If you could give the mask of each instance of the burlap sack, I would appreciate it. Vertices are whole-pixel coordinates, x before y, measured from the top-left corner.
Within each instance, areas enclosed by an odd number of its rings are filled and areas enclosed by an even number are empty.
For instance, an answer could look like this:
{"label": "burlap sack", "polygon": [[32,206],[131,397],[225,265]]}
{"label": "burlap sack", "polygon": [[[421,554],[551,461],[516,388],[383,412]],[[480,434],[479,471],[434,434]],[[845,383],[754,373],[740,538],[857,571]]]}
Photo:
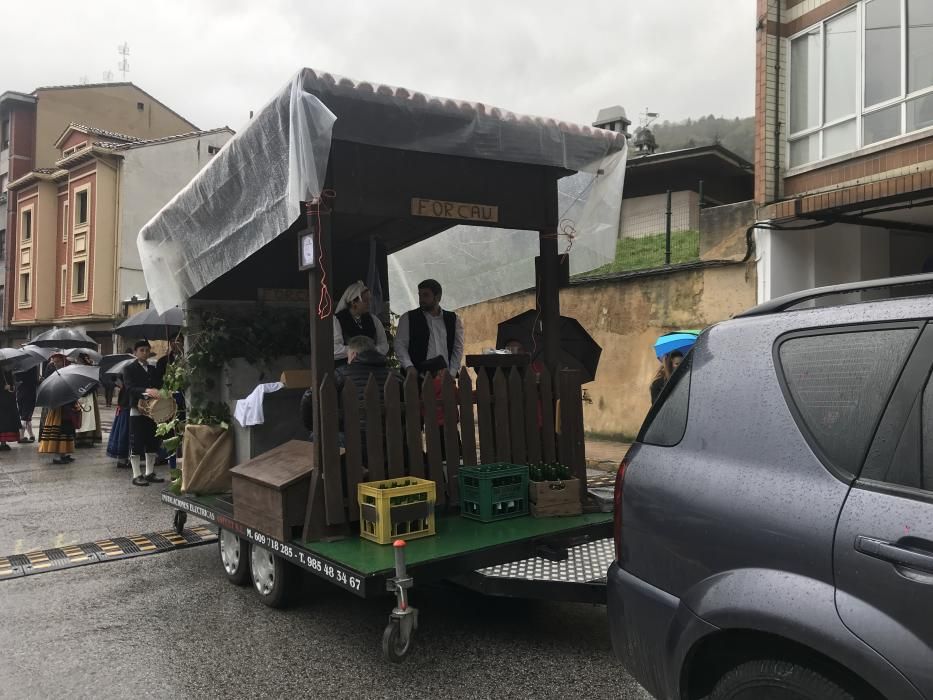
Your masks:
{"label": "burlap sack", "polygon": [[231,478],[229,471],[234,465],[234,443],[230,431],[216,426],[198,425],[187,425],[184,432],[183,445],[182,492],[188,493],[205,494],[228,492],[231,488]]}

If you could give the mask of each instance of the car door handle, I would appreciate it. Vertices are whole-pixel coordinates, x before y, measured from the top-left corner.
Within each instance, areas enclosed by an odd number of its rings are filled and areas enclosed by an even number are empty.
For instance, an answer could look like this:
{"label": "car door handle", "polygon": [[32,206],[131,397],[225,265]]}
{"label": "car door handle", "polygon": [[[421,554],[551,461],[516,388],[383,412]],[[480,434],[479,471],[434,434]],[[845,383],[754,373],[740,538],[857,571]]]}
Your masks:
{"label": "car door handle", "polygon": [[893,564],[933,574],[933,553],[926,554],[875,538],[859,535],[855,541],[855,549],[860,552],[869,556],[889,562]]}

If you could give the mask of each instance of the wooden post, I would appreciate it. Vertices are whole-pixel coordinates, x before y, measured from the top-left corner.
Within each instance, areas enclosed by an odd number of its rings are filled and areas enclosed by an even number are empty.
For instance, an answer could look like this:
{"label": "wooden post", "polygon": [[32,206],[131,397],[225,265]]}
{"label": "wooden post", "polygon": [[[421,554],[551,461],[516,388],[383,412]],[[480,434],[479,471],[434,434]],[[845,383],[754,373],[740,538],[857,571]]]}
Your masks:
{"label": "wooden post", "polygon": [[559,367],[560,339],[559,334],[560,312],[559,285],[559,272],[560,258],[558,254],[557,229],[553,229],[539,231],[540,267],[539,287],[537,291],[541,328],[533,331],[541,330],[544,359],[544,363],[553,370]]}
{"label": "wooden post", "polygon": [[581,488],[581,502],[586,506],[587,483],[581,379],[579,370],[562,370],[557,373],[560,393],[560,419],[559,453],[561,462],[570,469],[572,475],[580,480]]}
{"label": "wooden post", "polygon": [[[308,230],[320,234],[315,236],[315,258],[319,263],[309,271],[309,282],[311,354],[313,425],[316,440],[311,446],[312,473],[303,536],[306,541],[318,540],[325,534],[326,526],[324,495],[322,486],[321,417],[319,390],[326,375],[333,373],[333,317],[331,312],[321,319],[318,313],[322,295],[322,278],[332,280],[331,252],[331,214],[322,207],[320,213],[307,214]],[[303,210],[307,211],[309,203],[302,203]]]}

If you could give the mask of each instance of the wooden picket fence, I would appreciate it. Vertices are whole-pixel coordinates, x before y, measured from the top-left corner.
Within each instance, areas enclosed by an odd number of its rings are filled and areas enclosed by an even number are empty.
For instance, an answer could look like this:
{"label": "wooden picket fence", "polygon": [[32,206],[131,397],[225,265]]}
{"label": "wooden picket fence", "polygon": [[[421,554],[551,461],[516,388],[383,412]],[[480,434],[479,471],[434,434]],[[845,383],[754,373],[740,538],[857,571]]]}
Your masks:
{"label": "wooden picket fence", "polygon": [[[335,525],[358,521],[357,488],[358,482],[410,476],[434,480],[437,485],[437,505],[459,505],[458,476],[459,466],[508,461],[517,464],[563,461],[584,484],[586,476],[583,442],[582,398],[579,371],[564,370],[553,373],[497,369],[491,383],[485,370],[480,370],[475,384],[465,367],[456,382],[449,372],[443,371],[439,405],[433,377],[429,373],[420,386],[414,372],[401,381],[391,376],[384,385],[382,400],[378,383],[371,374],[361,402],[354,383],[345,383],[339,399],[332,376],[326,376],[320,388],[322,468],[327,525]],[[346,449],[342,455],[338,445],[339,418],[342,414]],[[366,419],[365,439],[361,434],[360,416]]]}

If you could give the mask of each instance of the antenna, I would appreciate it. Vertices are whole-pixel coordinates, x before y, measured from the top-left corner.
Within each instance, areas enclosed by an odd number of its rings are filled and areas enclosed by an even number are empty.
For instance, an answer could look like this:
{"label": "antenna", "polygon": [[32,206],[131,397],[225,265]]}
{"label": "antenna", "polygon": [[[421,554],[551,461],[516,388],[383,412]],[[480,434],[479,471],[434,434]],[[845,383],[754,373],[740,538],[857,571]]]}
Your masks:
{"label": "antenna", "polygon": [[130,49],[128,43],[124,42],[122,45],[118,46],[118,53],[122,57],[118,64],[118,70],[121,70],[123,81],[125,81],[126,75],[130,68],[129,67],[128,57],[130,54]]}
{"label": "antenna", "polygon": [[108,70],[107,70],[103,72],[102,78],[104,82],[109,82],[113,80],[114,75],[112,71]]}
{"label": "antenna", "polygon": [[659,118],[660,114],[656,112],[652,112],[647,110],[647,108],[641,113],[640,118],[641,124],[639,125],[643,128],[649,128],[652,123]]}

